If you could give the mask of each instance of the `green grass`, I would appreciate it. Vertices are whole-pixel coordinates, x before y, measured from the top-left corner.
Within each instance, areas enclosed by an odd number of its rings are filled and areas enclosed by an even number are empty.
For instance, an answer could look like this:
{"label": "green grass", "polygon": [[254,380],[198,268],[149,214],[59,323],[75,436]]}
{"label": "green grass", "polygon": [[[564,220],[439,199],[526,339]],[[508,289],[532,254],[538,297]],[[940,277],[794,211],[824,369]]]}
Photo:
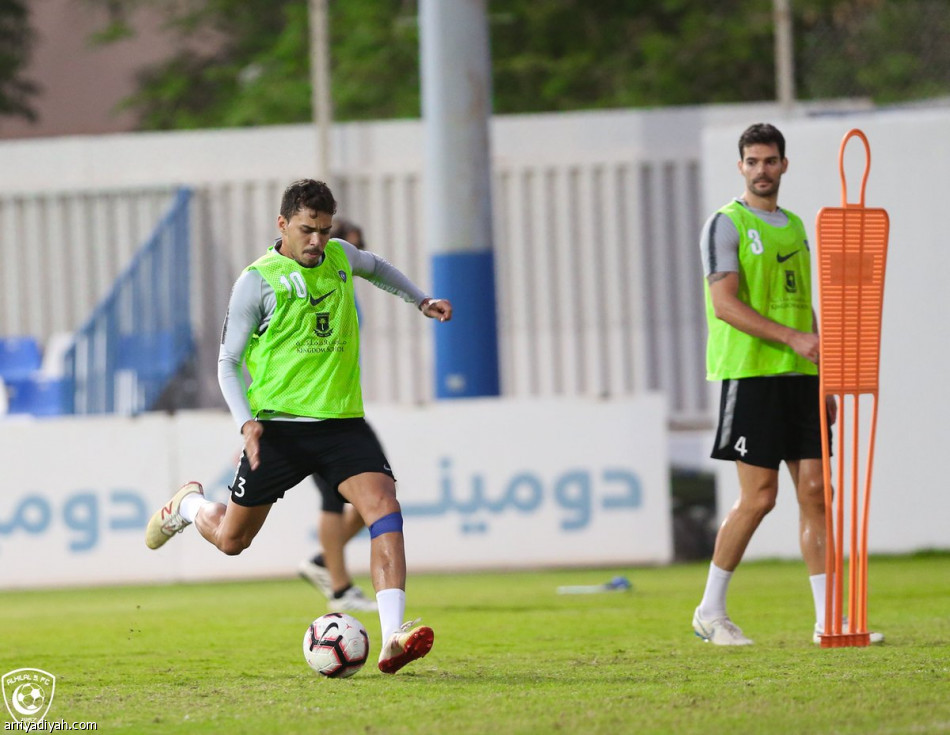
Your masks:
{"label": "green grass", "polygon": [[[49,721],[97,721],[99,733],[432,733],[462,735],[469,733],[704,733],[950,733],[950,554],[931,554],[871,559],[871,625],[887,634],[885,646],[823,650],[811,643],[812,610],[806,574],[801,562],[744,563],[731,585],[730,612],[757,645],[732,650],[701,643],[691,632],[690,619],[706,578],[706,563],[656,568],[521,572],[500,574],[416,575],[410,578],[408,615],[421,615],[437,632],[432,654],[389,678],[370,665],[348,680],[326,680],[309,671],[300,647],[306,625],[324,609],[323,599],[300,579],[240,583],[5,592],[0,607],[0,673],[23,667],[41,668],[58,676]],[[635,584],[632,593],[556,596],[557,585],[599,583],[623,573]],[[360,616],[371,635],[373,659],[378,651],[378,622],[374,614]]]}

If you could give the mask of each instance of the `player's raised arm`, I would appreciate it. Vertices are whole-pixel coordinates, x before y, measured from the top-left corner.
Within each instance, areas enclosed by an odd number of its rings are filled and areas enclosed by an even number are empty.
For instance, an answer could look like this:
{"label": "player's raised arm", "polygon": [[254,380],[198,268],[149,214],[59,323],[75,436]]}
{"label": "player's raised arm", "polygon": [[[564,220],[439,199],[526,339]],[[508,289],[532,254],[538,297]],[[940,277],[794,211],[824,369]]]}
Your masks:
{"label": "player's raised arm", "polygon": [[406,301],[415,303],[424,315],[442,322],[449,321],[452,315],[452,304],[446,299],[436,299],[428,296],[405,274],[381,256],[372,252],[358,249],[347,242],[340,242],[350,262],[354,274],[367,280],[377,287],[398,296]]}

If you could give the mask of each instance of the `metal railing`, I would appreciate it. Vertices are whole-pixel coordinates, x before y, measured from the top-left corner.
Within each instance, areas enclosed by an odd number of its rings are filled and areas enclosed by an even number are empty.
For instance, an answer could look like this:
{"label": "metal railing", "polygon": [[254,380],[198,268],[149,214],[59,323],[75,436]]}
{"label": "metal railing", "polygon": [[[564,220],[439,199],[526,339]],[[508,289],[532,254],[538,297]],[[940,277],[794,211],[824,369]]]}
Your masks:
{"label": "metal railing", "polygon": [[76,333],[75,342],[65,355],[65,379],[67,383],[67,412],[79,414],[117,413],[135,414],[151,408],[193,351],[190,299],[190,233],[189,216],[192,190],[185,188],[178,191],[170,208],[106,297],[99,303],[88,320]]}

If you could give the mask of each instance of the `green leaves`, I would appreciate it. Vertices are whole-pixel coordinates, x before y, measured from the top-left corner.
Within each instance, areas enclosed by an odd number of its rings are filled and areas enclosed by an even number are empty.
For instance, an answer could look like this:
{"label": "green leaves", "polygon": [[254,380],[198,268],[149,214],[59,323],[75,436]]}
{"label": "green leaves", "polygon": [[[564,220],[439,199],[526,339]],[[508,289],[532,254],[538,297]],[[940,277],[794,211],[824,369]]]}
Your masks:
{"label": "green leaves", "polygon": [[[496,113],[522,113],[588,109],[775,100],[773,0],[597,0],[488,0],[493,76],[493,108]],[[138,92],[124,103],[141,114],[143,128],[183,128],[291,123],[311,120],[308,0],[136,0],[163,9],[182,42],[179,54],[142,75]],[[800,100],[865,96],[884,102],[950,94],[950,8],[944,0],[794,0],[796,86]],[[328,0],[334,119],[342,121],[420,116],[418,0]],[[113,27],[104,29],[99,38],[122,37],[123,5],[110,0],[84,0],[113,8]]]}
{"label": "green leaves", "polygon": [[13,116],[34,120],[36,115],[29,101],[40,91],[37,85],[20,75],[29,60],[34,37],[28,23],[28,12],[24,0],[7,0],[0,3],[0,116]]}

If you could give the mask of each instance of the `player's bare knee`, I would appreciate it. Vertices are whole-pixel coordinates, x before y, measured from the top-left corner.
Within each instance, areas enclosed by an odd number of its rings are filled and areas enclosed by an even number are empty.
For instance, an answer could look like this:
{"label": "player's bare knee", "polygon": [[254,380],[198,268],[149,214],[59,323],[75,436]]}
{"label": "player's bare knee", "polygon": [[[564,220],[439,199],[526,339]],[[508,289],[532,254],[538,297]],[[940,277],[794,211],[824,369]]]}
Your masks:
{"label": "player's bare knee", "polygon": [[799,497],[813,503],[824,503],[824,484],[822,478],[807,478],[801,482],[797,490]]}
{"label": "player's bare knee", "polygon": [[395,513],[401,513],[401,507],[394,494],[384,493],[379,493],[368,500],[367,505],[367,511],[364,515],[364,519],[377,519]]}
{"label": "player's bare knee", "polygon": [[238,537],[239,538],[218,538],[216,545],[220,551],[229,556],[237,556],[250,546],[251,540]]}
{"label": "player's bare knee", "polygon": [[395,495],[386,495],[382,504],[381,510],[383,515],[386,515],[394,513],[401,513],[401,506]]}
{"label": "player's bare knee", "polygon": [[764,489],[749,496],[743,499],[742,505],[746,511],[760,517],[767,515],[775,506],[777,493]]}

